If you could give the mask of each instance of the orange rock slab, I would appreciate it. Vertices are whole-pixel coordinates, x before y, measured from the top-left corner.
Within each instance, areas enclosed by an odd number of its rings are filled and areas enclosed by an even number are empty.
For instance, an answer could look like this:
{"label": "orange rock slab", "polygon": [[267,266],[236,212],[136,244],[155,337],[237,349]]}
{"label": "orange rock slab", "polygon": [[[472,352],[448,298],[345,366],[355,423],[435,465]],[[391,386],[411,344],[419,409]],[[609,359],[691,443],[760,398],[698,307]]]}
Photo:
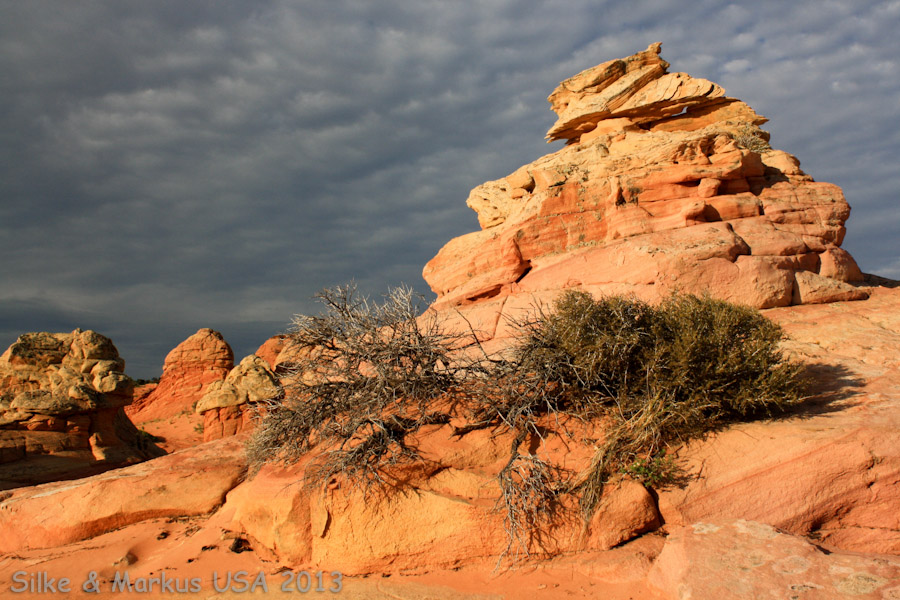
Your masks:
{"label": "orange rock slab", "polygon": [[6,492],[0,495],[0,555],[29,549],[57,547],[75,541],[87,539],[123,526],[152,518],[200,515],[211,512],[224,501],[226,493],[238,484],[246,469],[242,440],[231,438],[179,452],[138,464],[75,481],[55,482]]}
{"label": "orange rock slab", "polygon": [[751,521],[714,519],[710,521],[698,522],[671,533],[648,575],[649,586],[659,591],[666,600],[683,600],[687,598],[812,598],[824,600],[835,600],[849,598],[888,599],[900,596],[900,559],[892,556],[863,556],[846,553],[826,553],[806,540],[787,534],[767,525]]}

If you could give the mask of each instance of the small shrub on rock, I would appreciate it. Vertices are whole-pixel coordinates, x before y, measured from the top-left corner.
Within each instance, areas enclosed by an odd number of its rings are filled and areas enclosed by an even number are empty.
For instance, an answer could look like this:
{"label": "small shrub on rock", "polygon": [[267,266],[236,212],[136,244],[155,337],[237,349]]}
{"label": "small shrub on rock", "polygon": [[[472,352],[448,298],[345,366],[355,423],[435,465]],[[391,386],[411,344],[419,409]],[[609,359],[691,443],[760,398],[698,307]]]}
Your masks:
{"label": "small shrub on rock", "polygon": [[296,315],[289,338],[297,354],[287,375],[284,400],[270,401],[248,447],[250,461],[258,465],[273,460],[296,462],[316,446],[323,450],[306,470],[310,483],[326,481],[338,474],[364,487],[390,485],[390,467],[416,462],[420,457],[407,437],[424,425],[446,423],[450,418],[443,404],[462,379],[460,368],[451,355],[459,337],[443,332],[434,313],[427,311],[422,315],[421,299],[410,288],[394,288],[380,305],[360,296],[352,285],[323,290],[317,296],[327,310],[318,316]]}
{"label": "small shrub on rock", "polygon": [[770,151],[772,149],[768,141],[768,133],[756,126],[746,123],[738,129],[733,138],[736,144],[753,152],[760,154]]}
{"label": "small shrub on rock", "polygon": [[[371,303],[349,286],[322,291],[318,297],[327,310],[318,316],[296,316],[290,342],[297,352],[283,398],[270,401],[247,449],[252,463],[309,459],[306,469],[308,482],[321,484],[337,476],[364,489],[399,489],[398,468],[423,461],[411,439],[424,426],[454,422],[456,436],[487,427],[512,434],[509,459],[497,476],[501,494],[497,507],[504,516],[511,549],[516,540],[527,551],[562,507],[577,501],[587,519],[596,509],[605,485],[615,477],[628,476],[651,487],[675,481],[678,469],[666,450],[670,446],[694,439],[738,420],[778,412],[802,400],[804,385],[799,364],[785,360],[778,347],[783,331],[757,311],[718,300],[687,295],[673,295],[657,307],[625,296],[595,299],[585,292],[565,292],[551,308],[540,307],[518,325],[519,337],[506,354],[463,361],[460,348],[473,343],[472,337],[446,333],[434,312],[422,311],[421,300],[408,288],[393,289],[382,303]],[[565,420],[583,424],[596,450],[588,468],[580,473],[569,472],[531,451],[535,442],[566,427],[555,427]]]}
{"label": "small shrub on rock", "polygon": [[616,473],[628,473],[654,483],[670,480],[673,471],[663,458],[667,446],[693,439],[738,420],[780,411],[802,400],[804,384],[799,364],[785,360],[777,345],[784,335],[780,327],[753,309],[718,300],[687,295],[673,295],[657,307],[623,296],[595,299],[585,292],[567,291],[550,310],[538,309],[533,317],[517,325],[522,334],[510,358],[499,364],[495,396],[501,400],[475,408],[475,421],[501,422],[517,430],[538,431],[537,416],[556,413],[605,424],[590,470],[576,479],[574,489],[587,516],[594,511],[606,482]]}

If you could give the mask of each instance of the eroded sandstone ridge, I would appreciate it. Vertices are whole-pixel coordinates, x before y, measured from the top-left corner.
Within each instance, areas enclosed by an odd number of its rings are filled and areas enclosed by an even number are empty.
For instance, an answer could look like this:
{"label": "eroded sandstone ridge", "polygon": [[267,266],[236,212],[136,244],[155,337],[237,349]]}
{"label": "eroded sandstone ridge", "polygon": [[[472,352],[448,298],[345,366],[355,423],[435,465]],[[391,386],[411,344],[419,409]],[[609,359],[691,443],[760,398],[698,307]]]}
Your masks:
{"label": "eroded sandstone ridge", "polygon": [[482,230],[453,239],[425,266],[423,275],[437,296],[436,309],[499,302],[495,312],[508,313],[520,299],[550,299],[562,288],[581,287],[595,294],[630,293],[651,301],[674,290],[703,293],[761,308],[866,298],[866,293],[849,284],[863,278],[853,258],[840,247],[850,209],[839,187],[815,181],[800,169],[796,157],[768,146],[769,134],[758,127],[767,121],[739,99],[729,98],[718,84],[681,73],[669,73],[657,42],[641,53],[595,66],[561,83],[548,99],[559,118],[547,134],[548,140],[566,140],[566,146],[498,180],[486,182],[472,191],[466,203],[477,212]]}
{"label": "eroded sandstone ridge", "polygon": [[133,381],[123,373],[124,364],[111,340],[94,332],[77,329],[70,333],[30,333],[22,335],[0,357],[0,488],[86,474],[114,466],[136,462],[148,457],[147,448],[141,448],[136,430],[122,412],[122,407],[132,402]]}

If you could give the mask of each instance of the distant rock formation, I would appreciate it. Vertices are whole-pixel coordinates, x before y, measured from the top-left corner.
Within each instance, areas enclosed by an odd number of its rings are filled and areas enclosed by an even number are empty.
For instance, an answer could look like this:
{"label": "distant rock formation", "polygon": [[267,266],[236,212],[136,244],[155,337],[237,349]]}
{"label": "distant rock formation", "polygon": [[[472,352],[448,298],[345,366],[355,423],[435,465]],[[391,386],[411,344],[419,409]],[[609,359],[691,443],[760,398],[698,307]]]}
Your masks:
{"label": "distant rock formation", "polygon": [[269,365],[270,369],[275,370],[280,363],[279,358],[280,354],[288,343],[289,337],[284,334],[277,334],[268,339],[258,348],[254,354],[264,360]]}
{"label": "distant rock formation", "polygon": [[128,414],[137,423],[158,419],[170,418],[179,414],[194,414],[195,405],[204,395],[212,383],[223,381],[234,365],[234,357],[232,349],[219,332],[206,328],[202,328],[178,345],[166,356],[161,377],[157,386],[129,407]]}
{"label": "distant rock formation", "polygon": [[[565,140],[567,146],[501,178],[473,189],[466,203],[477,212],[482,230],[450,240],[424,268],[423,276],[437,295],[435,309],[481,306],[481,314],[513,314],[516,309],[555,297],[562,288],[579,287],[596,294],[629,293],[653,301],[675,290],[702,293],[760,308],[866,298],[866,292],[850,284],[863,278],[851,255],[840,248],[850,210],[839,186],[816,182],[800,169],[796,157],[768,146],[769,134],[758,127],[767,120],[738,99],[726,97],[720,85],[682,73],[669,73],[658,43],[630,57],[601,64],[564,81],[548,98],[559,118],[548,133],[548,140]],[[498,321],[487,317],[478,323],[491,329]]]}
{"label": "distant rock formation", "polygon": [[28,333],[21,336],[0,357],[0,488],[82,476],[117,466],[137,462],[159,453],[138,432],[121,409],[132,401],[133,381],[123,373],[124,364],[111,340],[94,332],[77,329],[70,333]]}
{"label": "distant rock formation", "polygon": [[255,355],[249,355],[230,371],[224,380],[215,381],[208,386],[206,393],[196,405],[195,411],[203,416],[203,441],[205,442],[233,435],[250,428],[255,411],[255,405],[268,399],[281,396],[281,385],[266,360]]}

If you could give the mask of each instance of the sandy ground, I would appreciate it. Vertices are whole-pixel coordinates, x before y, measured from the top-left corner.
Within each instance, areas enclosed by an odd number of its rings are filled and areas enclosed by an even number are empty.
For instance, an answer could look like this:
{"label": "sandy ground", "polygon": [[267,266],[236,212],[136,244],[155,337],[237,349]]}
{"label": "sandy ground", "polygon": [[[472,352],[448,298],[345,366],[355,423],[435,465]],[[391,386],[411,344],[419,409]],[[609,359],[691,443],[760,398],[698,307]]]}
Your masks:
{"label": "sandy ground", "polygon": [[[665,542],[661,535],[649,535],[616,549],[559,558],[539,564],[524,563],[514,568],[499,568],[494,564],[473,565],[457,570],[435,570],[427,573],[389,576],[345,577],[335,572],[283,565],[248,549],[249,543],[224,532],[211,518],[155,519],[129,526],[88,540],[54,549],[28,551],[0,557],[0,597],[27,600],[42,598],[161,598],[170,597],[224,600],[251,597],[280,599],[306,596],[409,600],[473,598],[550,600],[556,598],[603,598],[611,600],[635,600],[655,597],[642,581],[651,562]],[[89,593],[82,589],[93,573],[99,593]],[[69,578],[69,592],[60,591],[61,578]],[[164,576],[170,587],[161,590],[159,579]],[[123,583],[126,574],[132,587],[130,592]]]}

